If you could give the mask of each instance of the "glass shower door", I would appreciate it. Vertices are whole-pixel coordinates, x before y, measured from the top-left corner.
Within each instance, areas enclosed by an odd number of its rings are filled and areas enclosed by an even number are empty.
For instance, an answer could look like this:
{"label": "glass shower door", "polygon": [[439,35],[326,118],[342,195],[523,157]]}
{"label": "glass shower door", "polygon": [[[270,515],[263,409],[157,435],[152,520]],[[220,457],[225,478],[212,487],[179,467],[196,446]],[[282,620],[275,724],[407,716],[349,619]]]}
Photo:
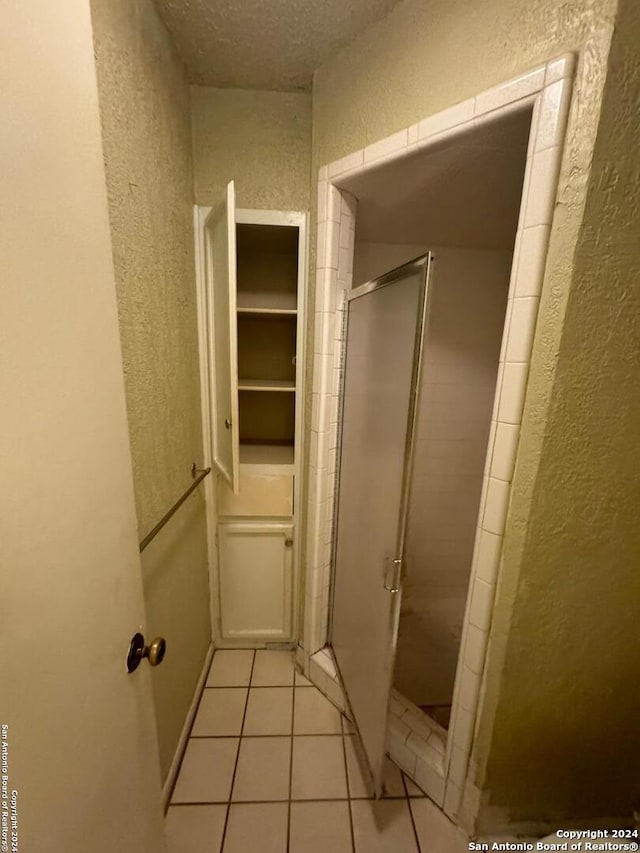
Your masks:
{"label": "glass shower door", "polygon": [[348,298],[339,477],[335,575],[331,643],[340,675],[355,721],[377,795],[381,792],[387,720],[388,694],[391,686],[399,617],[405,520],[422,341],[427,309],[427,286],[430,255],[426,255],[358,288]]}

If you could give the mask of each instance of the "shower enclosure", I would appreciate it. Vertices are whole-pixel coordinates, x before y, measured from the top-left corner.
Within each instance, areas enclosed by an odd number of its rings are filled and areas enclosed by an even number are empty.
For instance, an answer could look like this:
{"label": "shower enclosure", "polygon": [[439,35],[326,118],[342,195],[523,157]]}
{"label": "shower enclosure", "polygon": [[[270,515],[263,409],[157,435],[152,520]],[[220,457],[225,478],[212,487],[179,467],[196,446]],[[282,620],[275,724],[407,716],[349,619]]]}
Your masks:
{"label": "shower enclosure", "polygon": [[[430,249],[434,256],[430,284],[431,302],[416,423],[416,445],[404,550],[404,576],[389,612],[384,660],[394,659],[393,689],[372,680],[369,701],[377,705],[380,691],[388,705],[385,747],[393,760],[453,819],[461,808],[470,816],[477,811],[476,771],[471,759],[506,520],[508,513],[549,234],[553,215],[574,64],[569,54],[323,166],[318,173],[318,255],[307,535],[304,659],[309,648],[309,673],[320,686],[332,674],[319,661],[328,658],[323,645],[335,646],[341,582],[336,553],[336,520],[341,524],[339,480],[345,460],[336,450],[340,433],[340,383],[345,357],[342,319],[350,296],[356,289]],[[343,651],[339,669],[350,701],[355,688],[348,674],[349,649]],[[352,618],[365,622],[366,589],[352,606]],[[340,703],[339,682],[335,679],[325,690]],[[363,546],[372,530],[360,521]],[[364,729],[362,708],[354,714],[358,729]]]}
{"label": "shower enclosure", "polygon": [[[432,252],[429,281],[429,311],[424,332],[424,347],[418,388],[413,461],[407,473],[408,495],[401,591],[397,596],[397,633],[392,644],[394,664],[391,680],[400,701],[407,700],[431,716],[444,744],[451,710],[480,508],[483,476],[488,447],[530,129],[531,112],[525,108],[494,126],[469,131],[454,143],[447,141],[422,156],[395,162],[354,179],[350,189],[358,199],[353,260],[353,294],[419,255]],[[340,560],[335,563],[334,609],[340,605]],[[350,461],[343,446],[339,471],[346,465],[363,465],[362,452]],[[342,496],[339,491],[338,518],[342,524]],[[351,341],[347,340],[346,355],[348,364]]]}
{"label": "shower enclosure", "polygon": [[386,731],[387,697],[392,686],[444,728],[448,726],[480,499],[507,298],[512,252],[440,248],[352,290],[348,296],[341,430],[332,640],[335,657],[353,713],[376,791],[380,792]]}

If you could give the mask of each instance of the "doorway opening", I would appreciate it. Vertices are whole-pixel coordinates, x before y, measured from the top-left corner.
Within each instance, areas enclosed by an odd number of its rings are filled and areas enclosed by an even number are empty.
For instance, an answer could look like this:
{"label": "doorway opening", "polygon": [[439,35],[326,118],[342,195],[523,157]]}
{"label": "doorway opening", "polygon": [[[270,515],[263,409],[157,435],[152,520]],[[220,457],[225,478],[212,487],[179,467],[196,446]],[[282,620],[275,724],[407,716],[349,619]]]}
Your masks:
{"label": "doorway opening", "polygon": [[[444,746],[449,725],[482,489],[533,110],[529,105],[490,124],[469,130],[412,156],[383,165],[346,183],[345,189],[358,201],[354,242],[352,287],[347,290],[336,521],[331,642],[376,786],[383,766],[387,696],[393,687],[398,702],[426,712],[435,762],[435,739]],[[422,278],[426,297],[415,302],[403,293]],[[385,566],[386,575],[395,568],[399,576],[378,583],[379,568]],[[414,347],[414,326],[421,336]]]}
{"label": "doorway opening", "polygon": [[[471,821],[480,798],[472,752],[475,727],[508,506],[570,100],[573,57],[568,54],[323,167],[319,172],[316,307],[308,508],[305,630],[300,657],[311,677],[317,653],[331,640],[337,608],[330,606],[331,572],[341,570],[336,564],[336,506],[339,489],[340,386],[345,358],[343,330],[355,288],[420,255],[432,253],[427,327],[416,424],[415,459],[406,537],[405,603],[388,608],[393,629],[381,696],[369,697],[387,710],[386,737],[375,739],[451,818]],[[341,671],[341,681],[359,728],[348,677]],[[386,585],[386,569],[371,567],[371,582]],[[340,608],[358,618],[362,607]],[[370,666],[382,666],[373,655]]]}
{"label": "doorway opening", "polygon": [[355,238],[353,288],[429,250],[433,255],[420,383],[404,555],[404,577],[393,682],[395,689],[448,730],[480,504],[483,473],[487,452],[533,109],[530,105],[495,122],[459,135],[454,142],[448,141],[359,177],[347,187],[358,200]]}

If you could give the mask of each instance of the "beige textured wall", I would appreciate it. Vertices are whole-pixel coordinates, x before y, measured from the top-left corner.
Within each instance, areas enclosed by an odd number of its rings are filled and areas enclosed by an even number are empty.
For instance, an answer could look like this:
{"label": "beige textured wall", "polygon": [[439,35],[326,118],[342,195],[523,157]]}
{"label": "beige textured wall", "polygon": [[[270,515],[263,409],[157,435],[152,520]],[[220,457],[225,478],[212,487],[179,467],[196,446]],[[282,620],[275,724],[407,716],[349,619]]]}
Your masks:
{"label": "beige textured wall", "polygon": [[639,794],[630,769],[638,764],[638,731],[633,729],[631,684],[637,686],[639,657],[629,601],[638,600],[638,529],[633,520],[632,454],[637,460],[637,387],[632,369],[638,289],[630,287],[637,270],[630,222],[636,206],[638,177],[631,160],[638,148],[632,108],[635,89],[631,31],[636,37],[637,11],[625,0],[625,8],[591,185],[589,181],[617,2],[530,0],[467,2],[408,0],[315,74],[313,175],[319,166],[570,49],[580,54],[532,363],[523,431],[514,481],[480,723],[473,752],[487,804],[480,824],[488,829],[509,821],[627,813]]}
{"label": "beige textured wall", "polygon": [[[310,301],[312,305],[315,285],[315,218],[318,169],[323,165],[526,70],[540,62],[567,51],[582,51],[586,83],[584,97],[579,101],[585,127],[578,127],[578,115],[574,115],[574,139],[572,156],[576,169],[564,171],[572,177],[572,186],[565,189],[573,204],[572,231],[575,240],[584,192],[584,170],[588,166],[595,128],[592,115],[598,111],[592,94],[602,80],[600,70],[606,58],[617,0],[570,0],[561,4],[553,0],[427,0],[405,0],[314,74],[313,99],[312,197]],[[313,327],[309,320],[308,347],[313,350]],[[311,387],[311,362],[307,370],[307,387]]]}
{"label": "beige textured wall", "polygon": [[196,204],[210,205],[220,198],[228,181],[235,180],[238,206],[252,208],[305,210],[310,207],[311,95],[303,94],[191,86],[195,190]]}
{"label": "beige textured wall", "polygon": [[[596,815],[629,818],[640,803],[640,729],[637,716],[640,685],[640,634],[637,627],[640,596],[640,527],[637,516],[640,503],[640,383],[637,372],[640,347],[640,254],[638,239],[640,196],[638,101],[640,89],[640,9],[634,0],[622,0],[614,37],[583,223],[575,252],[551,399],[544,426],[535,399],[549,380],[540,369],[533,373],[515,479],[495,625],[489,696],[498,696],[495,708],[487,707],[480,738],[489,743],[484,782],[487,791],[482,823],[491,826],[508,814],[512,820],[526,820],[546,815],[559,820],[568,815],[586,818]],[[548,327],[541,329],[535,343],[534,366],[549,365]],[[559,275],[544,283],[547,293],[561,281]]]}
{"label": "beige textured wall", "polygon": [[[192,462],[202,463],[202,444],[193,247],[191,138],[188,88],[182,67],[151,0],[92,0],[92,10],[107,183],[139,532],[141,537],[149,531],[191,482],[189,470]],[[142,558],[149,631],[167,637],[168,656],[153,678],[163,774],[167,771],[210,639],[206,528],[203,497],[198,493],[181,509]]]}
{"label": "beige textured wall", "polygon": [[610,24],[616,5],[616,0],[511,0],[404,0],[384,19],[372,26],[350,46],[315,72],[313,95],[314,141],[313,159],[314,169],[403,128],[426,116],[508,79],[553,56],[582,47],[596,28]]}

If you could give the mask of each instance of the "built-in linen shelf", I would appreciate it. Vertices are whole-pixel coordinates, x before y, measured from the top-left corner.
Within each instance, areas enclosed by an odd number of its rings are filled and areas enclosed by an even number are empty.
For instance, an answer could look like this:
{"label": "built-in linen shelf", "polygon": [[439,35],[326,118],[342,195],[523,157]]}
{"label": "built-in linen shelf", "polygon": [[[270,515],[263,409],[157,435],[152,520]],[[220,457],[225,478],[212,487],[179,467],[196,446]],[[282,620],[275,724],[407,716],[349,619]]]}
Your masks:
{"label": "built-in linen shelf", "polygon": [[269,380],[248,379],[238,378],[238,389],[241,391],[254,391],[277,392],[295,392],[295,382],[284,380]]}
{"label": "built-in linen shelf", "polygon": [[278,470],[272,473],[294,473],[294,444],[278,443],[246,443],[240,442],[240,463],[245,473],[250,474],[252,466],[259,466],[262,470],[254,473],[266,474],[271,472],[264,470],[264,465]]}
{"label": "built-in linen shelf", "polygon": [[290,316],[294,317],[298,314],[296,309],[277,308],[267,307],[257,307],[237,307],[237,313],[243,315],[278,316]]}
{"label": "built-in linen shelf", "polygon": [[291,292],[280,292],[271,290],[262,292],[256,288],[251,290],[238,290],[236,307],[239,313],[272,313],[295,314],[297,307],[297,296],[295,290]]}

